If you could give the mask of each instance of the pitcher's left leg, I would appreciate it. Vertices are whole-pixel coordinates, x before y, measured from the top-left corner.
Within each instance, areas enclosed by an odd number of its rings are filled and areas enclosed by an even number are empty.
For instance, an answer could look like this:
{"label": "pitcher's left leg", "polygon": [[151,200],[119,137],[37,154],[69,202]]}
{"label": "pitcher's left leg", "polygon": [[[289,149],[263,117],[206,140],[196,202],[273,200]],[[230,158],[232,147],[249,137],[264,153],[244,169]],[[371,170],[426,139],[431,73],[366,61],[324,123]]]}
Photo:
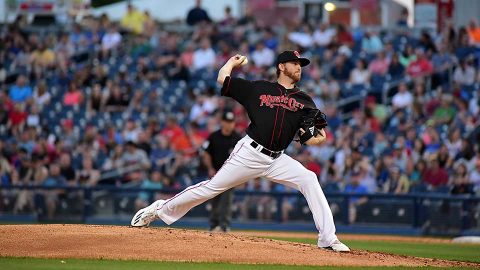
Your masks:
{"label": "pitcher's left leg", "polygon": [[275,182],[289,186],[300,191],[304,196],[312,213],[316,227],[319,232],[318,247],[330,247],[337,242],[339,242],[335,233],[336,231],[332,213],[326,198],[321,188],[316,175],[311,171],[307,169],[300,163],[287,155],[283,154],[278,159],[273,162],[271,166],[266,172],[265,176]]}

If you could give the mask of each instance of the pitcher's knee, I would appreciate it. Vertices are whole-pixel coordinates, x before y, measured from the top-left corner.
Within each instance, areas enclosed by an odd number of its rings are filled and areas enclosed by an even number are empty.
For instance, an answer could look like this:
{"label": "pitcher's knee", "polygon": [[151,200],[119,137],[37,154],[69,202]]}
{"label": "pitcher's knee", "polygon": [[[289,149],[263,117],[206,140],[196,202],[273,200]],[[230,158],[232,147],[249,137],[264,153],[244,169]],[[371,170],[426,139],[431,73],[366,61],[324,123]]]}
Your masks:
{"label": "pitcher's knee", "polygon": [[301,178],[301,184],[305,186],[314,185],[318,185],[318,179],[317,175],[313,172],[309,170],[306,170],[303,174]]}

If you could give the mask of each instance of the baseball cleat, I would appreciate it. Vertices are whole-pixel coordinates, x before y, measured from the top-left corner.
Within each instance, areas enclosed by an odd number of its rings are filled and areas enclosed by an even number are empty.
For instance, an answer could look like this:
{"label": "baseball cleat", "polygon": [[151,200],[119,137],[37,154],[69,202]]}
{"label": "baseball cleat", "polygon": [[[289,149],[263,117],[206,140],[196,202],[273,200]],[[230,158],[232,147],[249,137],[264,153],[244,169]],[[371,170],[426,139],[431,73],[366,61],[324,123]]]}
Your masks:
{"label": "baseball cleat", "polygon": [[337,252],[350,252],[351,250],[344,244],[337,239],[331,245],[327,247],[323,247],[323,249],[331,250]]}
{"label": "baseball cleat", "polygon": [[131,226],[136,227],[142,227],[147,226],[152,222],[159,218],[157,214],[157,209],[163,204],[164,200],[158,200],[146,207],[139,210],[134,216],[131,221]]}

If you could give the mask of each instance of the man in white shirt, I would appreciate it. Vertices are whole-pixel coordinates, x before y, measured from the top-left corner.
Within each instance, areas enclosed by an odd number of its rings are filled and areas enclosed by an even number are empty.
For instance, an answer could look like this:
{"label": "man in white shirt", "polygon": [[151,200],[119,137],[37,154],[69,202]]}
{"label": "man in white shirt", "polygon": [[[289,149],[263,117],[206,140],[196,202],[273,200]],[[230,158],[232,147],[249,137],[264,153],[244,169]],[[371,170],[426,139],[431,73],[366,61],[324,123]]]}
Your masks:
{"label": "man in white shirt", "polygon": [[273,51],[265,46],[264,42],[262,41],[258,41],[260,42],[257,42],[255,51],[252,52],[251,57],[256,67],[268,67],[272,66],[275,59],[275,55]]}
{"label": "man in white shirt", "polygon": [[469,61],[465,59],[461,60],[459,65],[455,70],[453,77],[454,81],[460,85],[463,86],[469,86],[474,84],[475,80],[475,70],[469,62]]}
{"label": "man in white shirt", "polygon": [[326,23],[322,23],[319,28],[313,33],[313,39],[316,45],[323,47],[325,47],[329,45],[332,41],[332,40],[335,35],[335,30],[333,29],[329,29],[327,24]]}
{"label": "man in white shirt", "polygon": [[106,51],[110,50],[113,48],[114,48],[119,45],[122,39],[122,37],[118,32],[116,28],[116,26],[111,26],[108,31],[103,37],[101,43],[102,41],[102,49]]}
{"label": "man in white shirt", "polygon": [[394,109],[403,109],[409,107],[413,104],[413,96],[407,89],[407,87],[405,83],[400,83],[398,87],[398,92],[393,96],[392,103]]}
{"label": "man in white shirt", "polygon": [[301,31],[297,31],[289,33],[288,35],[288,39],[294,43],[301,46],[305,48],[309,48],[313,46],[314,42],[313,35],[312,31],[309,26],[305,24],[302,28]]}
{"label": "man in white shirt", "polygon": [[211,48],[211,44],[209,39],[207,38],[203,38],[200,44],[200,48],[195,51],[193,55],[192,64],[193,70],[196,71],[201,69],[213,67],[215,64],[215,58],[216,58],[214,50]]}

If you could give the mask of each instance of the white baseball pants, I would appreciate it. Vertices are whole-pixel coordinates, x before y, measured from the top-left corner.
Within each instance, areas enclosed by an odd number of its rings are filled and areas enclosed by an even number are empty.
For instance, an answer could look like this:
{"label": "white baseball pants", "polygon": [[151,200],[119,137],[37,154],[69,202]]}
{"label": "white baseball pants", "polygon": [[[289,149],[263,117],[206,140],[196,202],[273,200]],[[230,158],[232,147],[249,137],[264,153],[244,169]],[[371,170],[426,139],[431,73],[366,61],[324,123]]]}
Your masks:
{"label": "white baseball pants", "polygon": [[315,174],[311,171],[305,168],[302,164],[285,154],[283,154],[275,160],[254,148],[250,145],[253,140],[247,135],[238,142],[235,147],[230,156],[221,168],[212,179],[201,182],[187,188],[173,197],[165,201],[157,210],[157,214],[165,223],[169,225],[182,217],[192,208],[202,203],[231,188],[258,177],[264,177],[270,180],[299,190],[305,197],[313,216],[316,227],[319,232],[318,246],[323,247],[330,246],[337,238],[335,234],[335,226],[332,213],[328,203]]}

